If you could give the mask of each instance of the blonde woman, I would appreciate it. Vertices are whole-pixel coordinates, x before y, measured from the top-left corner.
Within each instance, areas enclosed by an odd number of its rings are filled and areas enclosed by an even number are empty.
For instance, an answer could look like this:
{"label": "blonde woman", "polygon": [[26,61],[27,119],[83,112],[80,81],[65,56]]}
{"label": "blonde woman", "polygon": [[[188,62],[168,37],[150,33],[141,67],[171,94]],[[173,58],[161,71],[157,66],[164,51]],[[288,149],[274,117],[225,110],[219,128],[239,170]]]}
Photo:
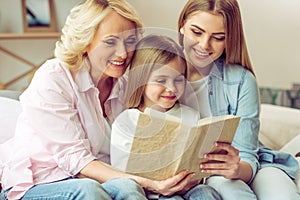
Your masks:
{"label": "blonde woman", "polygon": [[90,199],[145,199],[143,190],[140,185],[131,179],[118,177],[126,177],[109,167],[109,138],[110,130],[106,118],[107,111],[105,104],[112,94],[112,89],[118,77],[122,76],[131,60],[139,34],[139,29],[142,25],[133,8],[124,0],[87,0],[72,9],[62,30],[61,41],[57,42],[55,52],[56,58],[45,62],[36,72],[30,85],[20,97],[23,111],[19,118],[14,137],[11,143],[11,157],[5,161],[1,181],[3,190],[0,199]]}
{"label": "blonde woman", "polygon": [[[206,158],[211,162],[201,164],[200,169],[213,175],[205,182],[216,189],[225,200],[242,199],[258,199],[262,200],[277,199],[299,199],[295,185],[292,180],[296,175],[298,168],[297,161],[290,155],[270,150],[259,145],[258,134],[260,124],[259,120],[260,104],[257,83],[247,50],[242,24],[241,14],[237,0],[189,0],[184,7],[180,15],[178,22],[179,42],[182,46],[187,60],[187,79],[194,89],[193,94],[197,94],[199,104],[195,105],[190,101],[185,102],[190,106],[199,108],[202,117],[229,114],[240,116],[241,120],[232,144],[216,143],[216,147],[227,154],[207,154]],[[185,94],[187,99],[189,94]]]}

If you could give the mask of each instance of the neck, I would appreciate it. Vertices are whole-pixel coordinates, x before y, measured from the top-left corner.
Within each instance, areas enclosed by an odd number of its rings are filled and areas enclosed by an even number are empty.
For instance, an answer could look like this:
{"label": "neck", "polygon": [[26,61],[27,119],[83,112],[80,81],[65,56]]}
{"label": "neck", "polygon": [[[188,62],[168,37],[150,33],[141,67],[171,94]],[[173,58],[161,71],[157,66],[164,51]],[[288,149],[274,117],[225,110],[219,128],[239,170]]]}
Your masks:
{"label": "neck", "polygon": [[95,86],[97,86],[99,88],[98,86],[104,84],[109,80],[110,80],[111,77],[104,75],[103,72],[98,73],[94,72],[96,71],[90,70],[90,75]]}
{"label": "neck", "polygon": [[104,104],[110,95],[111,91],[113,87],[113,78],[111,77],[107,77],[105,78],[101,78],[98,83],[97,86],[97,87],[99,91],[99,98],[100,102],[103,112],[103,116],[106,117],[106,113]]}
{"label": "neck", "polygon": [[191,64],[192,63],[187,63],[187,80],[190,81],[190,82],[199,80],[209,75],[209,74],[211,70],[213,65],[212,63],[204,67],[196,67]]}
{"label": "neck", "polygon": [[166,112],[173,108],[175,104],[171,107],[169,108],[164,108],[160,106],[155,104],[150,106],[143,105],[145,104],[143,103],[142,102],[138,108],[141,112],[144,112],[146,108],[147,107],[152,109],[155,110],[162,112]]}
{"label": "neck", "polygon": [[105,80],[110,78],[110,77],[104,74],[104,72],[93,67],[93,65],[92,65],[89,57],[87,57],[87,62],[89,66],[89,70],[90,76],[91,77],[94,84],[96,86],[97,86],[99,90],[99,87],[98,86],[105,83],[108,80]]}
{"label": "neck", "polygon": [[100,92],[100,97],[101,95],[101,93],[106,93],[107,90],[110,93],[113,86],[113,78],[111,77],[107,77],[103,78],[103,77],[98,81],[97,86],[97,87]]}

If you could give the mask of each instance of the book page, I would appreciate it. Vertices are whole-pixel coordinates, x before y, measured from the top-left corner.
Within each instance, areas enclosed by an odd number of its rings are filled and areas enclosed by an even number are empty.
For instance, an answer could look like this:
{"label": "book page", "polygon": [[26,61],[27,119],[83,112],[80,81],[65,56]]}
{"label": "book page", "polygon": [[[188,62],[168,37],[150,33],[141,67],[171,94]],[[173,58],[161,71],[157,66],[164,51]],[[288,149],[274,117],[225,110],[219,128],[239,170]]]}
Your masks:
{"label": "book page", "polygon": [[213,118],[201,120],[198,127],[189,126],[172,117],[169,118],[167,114],[162,117],[154,116],[145,113],[141,113],[139,118],[126,169],[126,172],[155,180],[162,180],[170,177],[183,170],[189,170],[196,173],[195,178],[200,179],[209,175],[200,172],[199,164],[204,161],[203,155],[214,150],[213,145],[215,141],[231,142],[239,122],[239,117],[231,116]]}

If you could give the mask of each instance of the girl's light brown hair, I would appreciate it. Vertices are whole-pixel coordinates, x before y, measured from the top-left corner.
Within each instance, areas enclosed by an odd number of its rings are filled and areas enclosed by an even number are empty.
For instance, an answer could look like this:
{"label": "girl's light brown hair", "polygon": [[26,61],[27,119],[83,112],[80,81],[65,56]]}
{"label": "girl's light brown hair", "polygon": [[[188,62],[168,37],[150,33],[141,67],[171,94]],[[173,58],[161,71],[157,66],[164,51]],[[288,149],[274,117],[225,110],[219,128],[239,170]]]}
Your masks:
{"label": "girl's light brown hair", "polygon": [[150,76],[151,72],[167,64],[175,59],[179,60],[178,65],[184,65],[186,70],[186,64],[183,53],[181,48],[175,41],[168,37],[159,35],[149,35],[140,40],[138,44],[137,43],[137,48],[132,60],[129,70],[128,75],[128,81],[125,96],[126,102],[128,108],[138,108],[143,101],[143,95],[146,84]]}
{"label": "girl's light brown hair", "polygon": [[208,12],[212,14],[222,15],[224,20],[225,34],[225,44],[226,48],[224,53],[226,58],[225,60],[226,64],[230,63],[233,64],[237,64],[241,65],[249,70],[254,74],[254,73],[247,49],[242,23],[241,15],[238,3],[236,0],[189,0],[184,7],[179,17],[178,24],[179,42],[182,47],[183,45],[183,36],[180,32],[180,28],[184,26],[186,20],[193,15],[201,11]]}

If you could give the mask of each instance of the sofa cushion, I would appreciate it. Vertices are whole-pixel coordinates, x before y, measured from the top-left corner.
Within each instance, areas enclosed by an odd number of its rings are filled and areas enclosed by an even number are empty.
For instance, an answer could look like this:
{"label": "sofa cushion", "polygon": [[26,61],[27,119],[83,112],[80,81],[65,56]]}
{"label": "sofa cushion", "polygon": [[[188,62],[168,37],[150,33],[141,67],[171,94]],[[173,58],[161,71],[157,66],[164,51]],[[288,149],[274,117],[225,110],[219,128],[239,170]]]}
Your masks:
{"label": "sofa cushion", "polygon": [[21,95],[21,91],[11,90],[0,90],[0,97],[5,97],[17,100],[19,100],[19,96]]}
{"label": "sofa cushion", "polygon": [[[283,146],[280,150],[291,154],[295,156],[296,156],[296,154],[300,152],[300,132],[299,135],[298,135]],[[299,118],[299,122],[300,124],[300,120]]]}
{"label": "sofa cushion", "polygon": [[9,98],[4,97],[0,97],[0,131],[1,129],[0,136],[0,144],[6,141],[10,138],[13,137],[17,120],[18,117],[21,112],[22,111],[20,102],[16,100]]}
{"label": "sofa cushion", "polygon": [[[289,142],[281,149],[280,150],[291,154],[297,156],[295,155],[300,153],[300,133],[298,136],[293,139]],[[300,194],[300,170],[299,168],[298,175],[295,180],[296,186],[297,184],[298,191]],[[296,158],[298,161],[300,167],[300,157],[296,157]]]}
{"label": "sofa cushion", "polygon": [[287,143],[300,134],[300,125],[299,121],[300,117],[300,110],[276,105],[266,104],[261,104],[261,111],[260,115],[261,125],[259,136],[260,140],[268,147],[277,150],[279,150],[284,147]]}

